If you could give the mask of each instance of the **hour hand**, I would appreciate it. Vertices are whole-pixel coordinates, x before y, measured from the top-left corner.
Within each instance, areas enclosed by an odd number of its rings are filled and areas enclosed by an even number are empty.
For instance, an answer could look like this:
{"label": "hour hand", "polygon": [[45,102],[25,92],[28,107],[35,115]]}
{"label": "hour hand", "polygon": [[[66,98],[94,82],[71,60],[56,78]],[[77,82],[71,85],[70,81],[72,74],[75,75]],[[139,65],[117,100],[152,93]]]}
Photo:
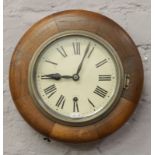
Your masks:
{"label": "hour hand", "polygon": [[42,74],[41,79],[49,79],[60,80],[62,78],[69,79],[74,77],[67,75],[62,75],[58,73],[54,73],[56,74],[51,74],[43,75]]}

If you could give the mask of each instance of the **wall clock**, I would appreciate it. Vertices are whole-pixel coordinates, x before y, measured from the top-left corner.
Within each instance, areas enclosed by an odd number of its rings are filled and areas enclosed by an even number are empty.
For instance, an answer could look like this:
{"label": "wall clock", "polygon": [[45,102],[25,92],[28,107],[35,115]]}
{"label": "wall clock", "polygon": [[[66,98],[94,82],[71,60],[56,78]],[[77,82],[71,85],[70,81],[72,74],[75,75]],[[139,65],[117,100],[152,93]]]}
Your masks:
{"label": "wall clock", "polygon": [[54,139],[70,142],[86,142],[96,140],[112,133],[122,126],[127,120],[134,110],[138,102],[141,93],[143,82],[143,69],[141,60],[135,44],[129,36],[120,26],[110,19],[100,14],[82,10],[71,10],[53,14],[39,21],[28,30],[17,45],[13,54],[10,66],[10,88],[13,100],[18,110],[26,121],[34,128],[41,133]]}

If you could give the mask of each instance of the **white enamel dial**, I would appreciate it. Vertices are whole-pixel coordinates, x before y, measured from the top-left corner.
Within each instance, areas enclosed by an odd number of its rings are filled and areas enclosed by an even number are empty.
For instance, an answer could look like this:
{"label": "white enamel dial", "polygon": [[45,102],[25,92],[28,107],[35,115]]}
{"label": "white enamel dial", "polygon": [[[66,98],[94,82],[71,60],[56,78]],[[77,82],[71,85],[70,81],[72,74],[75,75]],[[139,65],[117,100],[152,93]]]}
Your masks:
{"label": "white enamel dial", "polygon": [[113,103],[117,95],[118,88],[120,84],[119,80],[118,65],[116,59],[110,51],[97,41],[93,39],[86,36],[76,35],[68,35],[55,40],[46,47],[42,51],[35,61],[35,65],[33,73],[33,80],[34,90],[39,96],[42,108],[49,113],[60,120],[74,122],[83,122],[91,119],[106,112]]}

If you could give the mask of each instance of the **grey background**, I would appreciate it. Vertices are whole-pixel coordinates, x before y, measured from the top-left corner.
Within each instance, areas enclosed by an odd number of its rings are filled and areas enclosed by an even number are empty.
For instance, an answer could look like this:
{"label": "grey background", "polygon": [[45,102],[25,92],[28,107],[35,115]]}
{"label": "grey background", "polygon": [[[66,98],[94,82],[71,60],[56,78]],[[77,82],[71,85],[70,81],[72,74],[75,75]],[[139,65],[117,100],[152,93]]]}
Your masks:
{"label": "grey background", "polygon": [[[4,155],[95,155],[150,155],[150,55],[150,0],[78,0],[8,0],[4,0],[4,92],[3,90],[4,96]],[[135,42],[139,50],[143,62],[145,78],[143,93],[139,104],[134,114],[124,126],[112,135],[100,141],[89,144],[76,145],[63,143],[55,141],[48,142],[42,139],[45,137],[33,130],[23,119],[16,110],[10,95],[8,83],[8,72],[11,56],[16,44],[25,31],[35,22],[43,17],[55,12],[65,10],[67,9],[85,9],[103,14],[111,18],[118,23],[128,32]]]}

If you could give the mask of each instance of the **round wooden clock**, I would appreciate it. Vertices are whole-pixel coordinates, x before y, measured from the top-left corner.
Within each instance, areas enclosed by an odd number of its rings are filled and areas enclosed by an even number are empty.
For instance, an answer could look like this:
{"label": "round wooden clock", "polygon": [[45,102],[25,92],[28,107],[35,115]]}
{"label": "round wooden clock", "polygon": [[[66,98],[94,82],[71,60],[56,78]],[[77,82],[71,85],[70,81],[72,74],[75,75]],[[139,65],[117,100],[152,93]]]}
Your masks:
{"label": "round wooden clock", "polygon": [[96,140],[112,133],[122,126],[127,120],[134,110],[138,102],[141,93],[143,82],[143,69],[141,60],[135,44],[129,36],[120,26],[110,19],[100,14],[82,10],[72,10],[70,11],[65,11],[53,14],[39,21],[28,30],[19,42],[13,54],[10,66],[10,89],[15,104],[17,108],[26,121],[35,129],[48,137],[63,141],[72,142],[86,142]]}

